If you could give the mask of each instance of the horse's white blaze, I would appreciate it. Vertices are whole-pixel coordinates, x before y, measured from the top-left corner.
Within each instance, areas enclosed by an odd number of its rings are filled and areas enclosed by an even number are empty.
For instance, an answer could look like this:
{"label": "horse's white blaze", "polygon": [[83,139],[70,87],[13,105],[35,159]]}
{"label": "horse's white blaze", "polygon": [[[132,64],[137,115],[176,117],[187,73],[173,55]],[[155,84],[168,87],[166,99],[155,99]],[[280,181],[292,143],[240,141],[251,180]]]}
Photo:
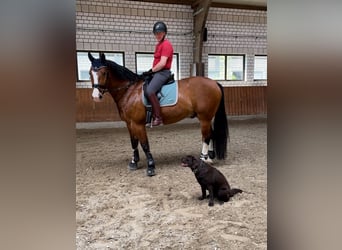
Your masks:
{"label": "horse's white blaze", "polygon": [[97,88],[94,88],[92,94],[92,96],[96,102],[97,101],[101,99],[100,98],[101,94]]}
{"label": "horse's white blaze", "polygon": [[94,84],[98,84],[98,79],[97,72],[93,71],[91,71],[93,78]]}
{"label": "horse's white blaze", "polygon": [[[102,96],[100,92],[97,88],[94,88],[92,94],[93,100],[96,101],[100,101]],[[91,71],[93,78],[94,84],[98,84],[98,77],[97,72],[93,71]]]}

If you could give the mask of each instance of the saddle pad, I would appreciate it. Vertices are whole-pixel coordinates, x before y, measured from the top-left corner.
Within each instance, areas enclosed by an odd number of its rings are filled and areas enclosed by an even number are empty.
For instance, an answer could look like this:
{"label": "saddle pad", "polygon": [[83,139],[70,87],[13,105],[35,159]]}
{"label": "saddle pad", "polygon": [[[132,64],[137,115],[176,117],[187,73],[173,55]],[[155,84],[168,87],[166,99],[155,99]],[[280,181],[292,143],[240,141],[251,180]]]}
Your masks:
{"label": "saddle pad", "polygon": [[[178,99],[178,81],[174,81],[173,83],[165,85],[162,86],[161,91],[160,90],[157,94],[157,97],[159,100],[161,108],[163,106],[171,106],[176,104]],[[144,89],[142,92],[142,100],[145,106],[147,107],[151,107],[151,105],[149,101],[145,96],[144,93]]]}

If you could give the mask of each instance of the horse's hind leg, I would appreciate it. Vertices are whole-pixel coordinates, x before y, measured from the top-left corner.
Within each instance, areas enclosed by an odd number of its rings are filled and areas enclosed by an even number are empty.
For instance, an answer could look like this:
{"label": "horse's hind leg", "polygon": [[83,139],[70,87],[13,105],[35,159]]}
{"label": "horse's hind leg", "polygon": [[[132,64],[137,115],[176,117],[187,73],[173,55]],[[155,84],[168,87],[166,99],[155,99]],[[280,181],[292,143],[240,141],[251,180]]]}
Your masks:
{"label": "horse's hind leg", "polygon": [[211,160],[215,157],[214,152],[212,138],[212,134],[213,134],[211,126],[211,122],[201,121],[201,125],[202,139],[203,140],[202,145],[202,149],[200,157],[203,161],[211,163],[214,162]]}
{"label": "horse's hind leg", "polygon": [[132,171],[137,169],[138,168],[138,164],[137,164],[140,159],[139,155],[138,146],[138,141],[139,143],[138,139],[137,139],[132,136],[131,137],[131,145],[133,150],[133,154],[131,162],[129,164],[129,169],[132,170]]}
{"label": "horse's hind leg", "polygon": [[200,157],[200,159],[204,161],[209,163],[213,163],[213,159],[215,158],[215,153],[212,147],[213,147],[213,143],[211,139],[207,139],[209,140],[204,140],[202,144],[202,149]]}
{"label": "horse's hind leg", "polygon": [[210,139],[209,146],[208,155],[210,159],[214,159],[216,157],[213,144],[213,141],[214,140]]}

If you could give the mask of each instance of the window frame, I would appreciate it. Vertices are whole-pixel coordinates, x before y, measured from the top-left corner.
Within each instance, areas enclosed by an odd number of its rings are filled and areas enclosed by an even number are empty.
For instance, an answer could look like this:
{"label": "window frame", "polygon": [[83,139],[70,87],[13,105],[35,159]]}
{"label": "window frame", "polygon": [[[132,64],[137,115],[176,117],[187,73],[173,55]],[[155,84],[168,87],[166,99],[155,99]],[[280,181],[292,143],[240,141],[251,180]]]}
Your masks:
{"label": "window frame", "polygon": [[[153,52],[135,52],[135,70],[137,74],[138,72],[138,66],[137,59],[139,54],[146,55],[150,55],[152,56],[152,60],[149,70],[152,66],[154,54]],[[176,71],[178,72],[172,72],[175,76],[175,80],[179,80],[180,79],[179,70],[179,53],[173,53],[173,57],[176,56]],[[173,62],[174,64],[174,60],[173,58]]]}
{"label": "window frame", "polygon": [[99,58],[100,57],[100,53],[104,53],[105,55],[110,54],[120,54],[122,55],[122,59],[123,65],[121,66],[125,66],[125,53],[122,51],[108,51],[90,50],[77,50],[76,53],[76,68],[77,78],[77,82],[89,82],[90,80],[90,78],[87,80],[80,79],[79,70],[78,58],[78,54],[79,52],[83,53],[87,53],[90,52],[95,58]]}
{"label": "window frame", "polygon": [[[214,79],[212,80],[223,81],[235,82],[238,81],[246,81],[246,55],[244,54],[208,54],[208,57],[211,56],[223,56],[224,58],[224,79]],[[228,79],[228,68],[227,70],[228,62],[228,57],[230,56],[241,56],[243,60],[242,71],[242,79],[232,80],[234,79]],[[208,77],[209,75],[209,58],[208,59]]]}

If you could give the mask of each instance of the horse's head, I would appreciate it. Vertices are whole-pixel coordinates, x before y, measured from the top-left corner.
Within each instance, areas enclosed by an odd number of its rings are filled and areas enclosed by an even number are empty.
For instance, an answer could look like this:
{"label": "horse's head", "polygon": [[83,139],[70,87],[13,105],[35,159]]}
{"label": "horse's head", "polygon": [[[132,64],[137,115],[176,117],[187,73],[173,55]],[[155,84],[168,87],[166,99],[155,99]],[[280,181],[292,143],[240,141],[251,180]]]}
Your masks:
{"label": "horse's head", "polygon": [[91,67],[89,72],[92,84],[93,89],[92,96],[94,101],[101,101],[102,98],[104,93],[108,91],[107,87],[108,83],[107,84],[108,74],[109,74],[106,59],[104,54],[102,52],[99,59],[95,59],[91,54],[92,53],[88,52],[88,57],[91,62]]}

